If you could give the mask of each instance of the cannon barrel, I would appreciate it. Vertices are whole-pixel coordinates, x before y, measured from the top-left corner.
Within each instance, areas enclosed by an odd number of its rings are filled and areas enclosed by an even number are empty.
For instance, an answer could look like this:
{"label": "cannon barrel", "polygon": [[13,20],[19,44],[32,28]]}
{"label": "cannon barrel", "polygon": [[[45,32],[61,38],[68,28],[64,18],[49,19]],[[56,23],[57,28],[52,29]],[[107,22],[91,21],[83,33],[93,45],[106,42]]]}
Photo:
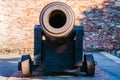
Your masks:
{"label": "cannon barrel", "polygon": [[60,42],[60,43],[70,39],[70,37],[72,37],[71,35],[73,34],[74,20],[74,14],[72,10],[67,4],[60,2],[53,2],[45,6],[42,10],[40,14],[39,20],[43,31],[46,37],[46,39],[50,40],[54,42]]}
{"label": "cannon barrel", "polygon": [[23,55],[18,65],[19,70],[21,70],[24,77],[27,76],[31,76],[33,70],[39,69],[40,67],[40,74],[43,73],[63,73],[63,72],[67,73],[72,72],[73,74],[77,72],[78,73],[79,71],[84,72],[89,76],[93,76],[95,72],[95,62],[92,54],[84,54],[83,56],[83,45],[84,27],[82,26],[75,26],[74,23],[74,14],[72,10],[69,6],[64,3],[60,2],[53,2],[45,6],[41,12],[39,19],[40,23],[40,25],[35,25],[34,32],[34,64],[30,57],[30,55]]}

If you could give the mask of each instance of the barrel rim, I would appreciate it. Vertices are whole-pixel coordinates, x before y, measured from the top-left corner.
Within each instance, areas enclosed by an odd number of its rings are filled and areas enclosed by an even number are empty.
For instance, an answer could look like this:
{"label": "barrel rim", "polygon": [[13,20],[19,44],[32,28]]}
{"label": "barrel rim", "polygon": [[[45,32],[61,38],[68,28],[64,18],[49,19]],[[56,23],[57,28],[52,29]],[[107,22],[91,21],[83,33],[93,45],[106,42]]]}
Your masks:
{"label": "barrel rim", "polygon": [[[71,8],[71,7],[66,4],[62,2],[53,2],[51,3],[50,3],[43,8],[41,12],[40,17],[39,16],[39,21],[41,25],[43,30],[46,34],[50,34],[52,36],[58,37],[58,34],[60,36],[64,36],[65,34],[70,33],[70,32],[73,28],[75,18],[74,20],[74,13]],[[46,10],[50,9],[49,8],[53,8],[54,6],[55,4],[55,6],[58,5],[57,7],[61,7],[63,8],[59,8],[57,9],[62,11],[65,12],[66,17],[67,17],[65,25],[61,28],[54,28],[50,26],[50,25],[46,27],[46,24],[43,24],[46,22],[42,20],[40,20],[41,19],[45,18],[44,13],[45,15]],[[55,10],[58,8],[54,8],[55,9],[51,9],[52,10],[50,11]],[[47,26],[49,24],[47,21]],[[67,14],[69,15],[66,15]],[[52,30],[49,30],[50,29]]]}

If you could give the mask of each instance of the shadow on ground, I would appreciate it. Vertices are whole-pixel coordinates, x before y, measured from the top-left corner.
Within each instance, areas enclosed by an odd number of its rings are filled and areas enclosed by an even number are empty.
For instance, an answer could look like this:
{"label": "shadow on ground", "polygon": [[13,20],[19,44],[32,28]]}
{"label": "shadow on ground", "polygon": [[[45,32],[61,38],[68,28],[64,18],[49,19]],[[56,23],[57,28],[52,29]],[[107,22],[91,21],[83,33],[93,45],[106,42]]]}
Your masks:
{"label": "shadow on ground", "polygon": [[18,71],[17,66],[19,59],[20,58],[9,58],[11,59],[7,58],[9,59],[0,59],[0,76],[9,77],[14,73],[17,71]]}

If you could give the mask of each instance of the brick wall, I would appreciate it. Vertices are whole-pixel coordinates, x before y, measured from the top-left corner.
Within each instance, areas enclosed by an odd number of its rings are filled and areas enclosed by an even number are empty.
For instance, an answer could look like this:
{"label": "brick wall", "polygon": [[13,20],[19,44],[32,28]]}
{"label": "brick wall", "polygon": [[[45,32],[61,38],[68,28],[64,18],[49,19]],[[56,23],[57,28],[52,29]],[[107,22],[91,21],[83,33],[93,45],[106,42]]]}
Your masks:
{"label": "brick wall", "polygon": [[51,2],[55,1],[59,1],[64,2],[70,6],[73,10],[75,14],[75,25],[83,25],[85,28],[84,47],[84,49],[89,49],[87,48],[96,49],[105,49],[120,48],[120,28],[115,26],[119,26],[120,24],[120,16],[119,14],[120,12],[118,7],[114,6],[115,2],[115,0],[0,0],[0,41],[1,41],[0,45],[0,49],[8,48],[13,49],[24,49],[33,48],[33,29],[35,24],[39,24],[39,16],[40,12],[45,5]]}

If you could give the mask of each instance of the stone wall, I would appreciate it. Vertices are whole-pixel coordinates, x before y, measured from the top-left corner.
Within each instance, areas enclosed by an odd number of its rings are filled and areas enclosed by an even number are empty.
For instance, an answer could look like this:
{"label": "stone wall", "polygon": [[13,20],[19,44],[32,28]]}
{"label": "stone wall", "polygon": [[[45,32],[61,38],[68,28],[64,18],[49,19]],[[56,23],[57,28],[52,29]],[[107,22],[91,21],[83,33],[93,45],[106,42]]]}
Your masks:
{"label": "stone wall", "polygon": [[73,10],[75,14],[75,25],[83,25],[85,28],[84,45],[84,49],[111,49],[115,48],[116,49],[120,48],[120,26],[119,28],[120,22],[120,12],[119,8],[115,6],[115,1],[118,1],[116,0],[0,0],[0,41],[1,41],[0,45],[0,49],[16,49],[20,50],[27,49],[33,49],[33,32],[34,26],[35,24],[39,24],[39,16],[40,12],[44,6],[51,2],[55,1],[59,1],[64,2],[70,6]]}
{"label": "stone wall", "polygon": [[85,15],[84,19],[81,20],[82,25],[86,26],[85,27],[85,31],[84,46],[86,50],[88,48],[93,49],[108,50],[115,49],[113,50],[117,50],[120,49],[120,7],[116,6],[115,5],[115,1],[109,1],[111,0],[107,1],[106,1],[103,3],[101,8],[93,8],[88,12],[89,11],[84,11],[83,14]]}

